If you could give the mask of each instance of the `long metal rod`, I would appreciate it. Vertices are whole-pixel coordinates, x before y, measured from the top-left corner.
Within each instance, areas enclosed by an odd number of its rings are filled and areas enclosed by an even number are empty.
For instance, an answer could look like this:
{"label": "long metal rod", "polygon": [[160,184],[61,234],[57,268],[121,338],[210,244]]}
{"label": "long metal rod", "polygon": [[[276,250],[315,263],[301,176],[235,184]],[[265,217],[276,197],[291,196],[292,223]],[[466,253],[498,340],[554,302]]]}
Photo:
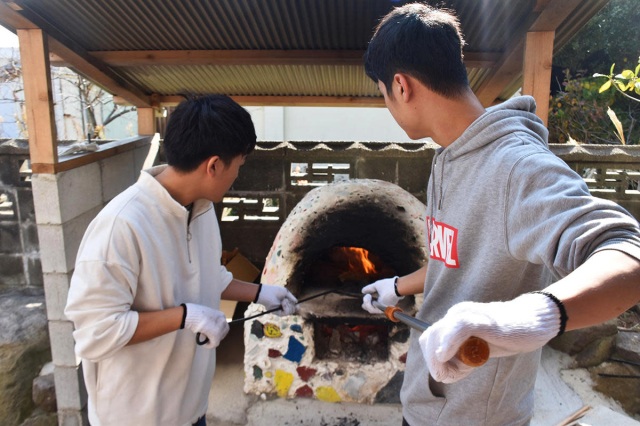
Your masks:
{"label": "long metal rod", "polygon": [[[465,364],[472,367],[477,367],[482,365],[490,358],[490,349],[488,343],[482,339],[474,336],[471,336],[461,345],[457,352],[456,357]],[[373,299],[372,305],[378,309],[382,310],[389,320],[396,322],[402,322],[411,327],[420,331],[426,330],[431,324],[419,320],[402,312],[402,310],[396,306],[386,306]]]}
{"label": "long metal rod", "polygon": [[[426,330],[431,324],[428,323],[415,318],[415,317],[408,315],[398,310],[398,311],[393,312],[393,317],[397,320],[417,330],[422,331]],[[380,310],[384,312],[388,307],[374,300],[372,302],[373,306]]]}

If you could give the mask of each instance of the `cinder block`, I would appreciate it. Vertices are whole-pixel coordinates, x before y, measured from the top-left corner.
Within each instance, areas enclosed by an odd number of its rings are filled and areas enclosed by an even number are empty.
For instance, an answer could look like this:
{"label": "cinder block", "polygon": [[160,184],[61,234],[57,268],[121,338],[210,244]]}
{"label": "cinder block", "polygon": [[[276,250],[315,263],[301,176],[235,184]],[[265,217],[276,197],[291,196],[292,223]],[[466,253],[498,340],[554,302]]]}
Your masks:
{"label": "cinder block", "polygon": [[82,411],[72,410],[58,410],[57,414],[58,420],[58,426],[78,426],[89,425],[88,421],[88,417],[86,409]]}
{"label": "cinder block", "polygon": [[9,187],[13,187],[28,186],[28,182],[24,182],[20,180],[20,167],[24,161],[28,160],[28,155],[23,156],[19,155],[2,155],[0,158],[0,185],[5,185]]}
{"label": "cinder block", "polygon": [[58,192],[58,182],[57,175],[47,174],[32,174],[32,190],[36,220],[38,224],[57,224],[61,223],[60,212],[60,204]]}
{"label": "cinder block", "polygon": [[93,209],[88,211],[68,222],[64,226],[64,250],[66,254],[66,268],[64,272],[72,271],[75,267],[75,264],[79,247],[86,231],[90,223],[102,209],[102,206],[98,206]]}
{"label": "cinder block", "polygon": [[66,367],[56,366],[54,372],[54,377],[56,393],[57,406],[59,412],[80,411],[85,408],[87,400],[87,395],[82,375],[82,371],[80,366],[72,367]]}
{"label": "cinder block", "polygon": [[37,225],[35,222],[35,218],[32,220],[21,221],[21,226],[23,246],[23,251],[25,254],[36,253],[40,250],[37,229]]}
{"label": "cinder block", "polygon": [[64,248],[64,242],[63,227],[59,225],[48,225],[40,224],[38,227],[38,237],[40,244],[40,250],[43,273],[48,273],[52,272],[65,273],[67,272],[65,253]]}
{"label": "cinder block", "polygon": [[32,185],[37,223],[46,225],[55,224],[61,224],[78,216],[85,212],[102,205],[102,188],[100,176],[100,168],[97,162],[54,175],[48,174],[33,174],[32,179]]}
{"label": "cinder block", "polygon": [[37,257],[31,257],[27,258],[27,272],[25,273],[28,286],[43,287],[43,280],[42,267],[39,255],[38,253]]}
{"label": "cinder block", "polygon": [[78,249],[87,227],[102,207],[100,206],[86,212],[62,225],[38,225],[38,236],[40,243],[41,251],[40,251],[43,273],[67,273],[74,269]]}
{"label": "cinder block", "polygon": [[244,165],[241,169],[238,177],[230,190],[237,191],[268,191],[277,190],[285,187],[285,173],[283,167],[288,162],[284,162],[282,157],[274,158],[270,156],[258,156],[254,153],[247,157]]}
{"label": "cinder block", "polygon": [[416,157],[410,158],[403,158],[398,160],[398,185],[410,193],[426,193],[427,185],[429,179],[431,168],[431,158],[416,155]]}
{"label": "cinder block", "polygon": [[4,286],[8,287],[19,286],[23,286],[27,283],[24,282],[24,273],[22,257],[17,254],[0,254],[0,271],[2,271],[0,275],[0,288]]}
{"label": "cinder block", "polygon": [[0,253],[6,254],[21,253],[22,251],[22,245],[20,237],[20,225],[18,222],[10,221],[0,221]]}
{"label": "cinder block", "polygon": [[35,208],[34,206],[32,189],[30,187],[26,188],[16,188],[16,196],[19,208],[20,221],[33,221],[35,224]]}
{"label": "cinder block", "polygon": [[60,217],[60,223],[64,223],[85,213],[93,209],[98,206],[102,206],[102,186],[100,168],[99,163],[91,163],[91,164],[67,171],[59,174],[59,204],[61,212]]}
{"label": "cinder block", "polygon": [[74,350],[75,343],[72,334],[74,330],[73,323],[69,321],[49,321],[48,325],[51,345],[51,350],[53,363],[57,366],[64,367],[75,367],[78,363]]}
{"label": "cinder block", "polygon": [[45,296],[47,311],[47,316],[50,321],[66,321],[68,320],[64,314],[64,309],[66,305],[71,274],[48,273],[44,275],[44,282]]}
{"label": "cinder block", "polygon": [[380,158],[362,157],[356,163],[356,178],[361,179],[377,179],[393,183],[397,183],[397,162],[394,157]]}
{"label": "cinder block", "polygon": [[100,165],[102,186],[102,202],[105,204],[110,200],[135,182],[137,178],[138,174],[134,169],[135,165],[134,156],[134,151],[132,150],[100,161]]}

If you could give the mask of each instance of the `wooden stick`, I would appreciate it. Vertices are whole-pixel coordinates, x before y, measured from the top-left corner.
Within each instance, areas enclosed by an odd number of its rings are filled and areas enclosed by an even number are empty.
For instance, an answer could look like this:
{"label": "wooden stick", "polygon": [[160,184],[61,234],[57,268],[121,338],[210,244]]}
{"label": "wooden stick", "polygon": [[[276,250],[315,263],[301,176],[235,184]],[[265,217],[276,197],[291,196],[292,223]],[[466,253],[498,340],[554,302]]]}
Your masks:
{"label": "wooden stick", "polygon": [[588,411],[593,407],[590,406],[584,406],[572,414],[564,420],[556,425],[557,426],[568,426],[575,421],[583,417],[586,413]]}

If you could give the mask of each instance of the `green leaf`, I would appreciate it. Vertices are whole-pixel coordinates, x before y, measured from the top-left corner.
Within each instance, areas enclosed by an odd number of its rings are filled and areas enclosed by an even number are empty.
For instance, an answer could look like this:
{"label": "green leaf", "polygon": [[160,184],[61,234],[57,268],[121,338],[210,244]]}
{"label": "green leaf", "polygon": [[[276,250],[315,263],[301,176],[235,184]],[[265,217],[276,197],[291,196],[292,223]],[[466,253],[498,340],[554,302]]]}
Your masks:
{"label": "green leaf", "polygon": [[623,70],[621,74],[618,75],[625,79],[631,79],[635,76],[632,70],[626,69],[628,70]]}
{"label": "green leaf", "polygon": [[626,84],[624,82],[620,81],[614,81],[614,83],[619,90],[624,91],[626,90]]}
{"label": "green leaf", "polygon": [[598,92],[601,93],[605,92],[606,91],[611,87],[612,81],[611,79],[610,79],[601,86]]}
{"label": "green leaf", "polygon": [[612,64],[610,71],[610,75],[613,75],[614,70],[615,66],[615,62],[614,64]]}

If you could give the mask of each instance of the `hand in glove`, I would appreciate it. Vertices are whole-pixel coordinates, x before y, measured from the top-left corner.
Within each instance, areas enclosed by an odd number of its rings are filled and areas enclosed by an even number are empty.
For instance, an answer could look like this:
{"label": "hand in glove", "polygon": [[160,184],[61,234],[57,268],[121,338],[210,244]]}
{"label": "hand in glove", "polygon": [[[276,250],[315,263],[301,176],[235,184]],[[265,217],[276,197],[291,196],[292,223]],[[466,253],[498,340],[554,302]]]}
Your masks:
{"label": "hand in glove", "polygon": [[364,293],[362,308],[372,314],[379,314],[383,312],[372,305],[372,295],[377,294],[377,301],[386,306],[394,306],[404,297],[398,295],[396,291],[396,284],[398,277],[384,279],[379,280],[362,288],[362,293]]}
{"label": "hand in glove", "polygon": [[[566,318],[565,312],[560,310],[561,302],[556,303],[550,296],[539,293],[527,293],[510,301],[485,303],[463,302],[453,306],[443,318],[424,331],[419,340],[421,349],[431,375],[438,382],[453,383],[467,376],[474,369],[463,364],[456,357],[457,350],[469,337],[474,336],[485,340],[489,345],[491,357],[502,357],[535,350],[541,347],[558,334]],[[561,315],[565,318],[561,322]]]}
{"label": "hand in glove", "polygon": [[295,313],[297,308],[296,306],[297,300],[293,294],[283,287],[274,285],[260,284],[256,298],[253,303],[261,304],[268,310],[279,308],[282,310],[275,311],[274,314],[282,316],[283,315],[291,315]]}
{"label": "hand in glove", "polygon": [[223,338],[228,334],[229,327],[224,314],[220,311],[204,306],[190,303],[186,303],[185,306],[186,311],[184,327],[195,333],[199,333],[204,335],[206,343],[202,343],[205,348],[212,349],[218,346]]}

